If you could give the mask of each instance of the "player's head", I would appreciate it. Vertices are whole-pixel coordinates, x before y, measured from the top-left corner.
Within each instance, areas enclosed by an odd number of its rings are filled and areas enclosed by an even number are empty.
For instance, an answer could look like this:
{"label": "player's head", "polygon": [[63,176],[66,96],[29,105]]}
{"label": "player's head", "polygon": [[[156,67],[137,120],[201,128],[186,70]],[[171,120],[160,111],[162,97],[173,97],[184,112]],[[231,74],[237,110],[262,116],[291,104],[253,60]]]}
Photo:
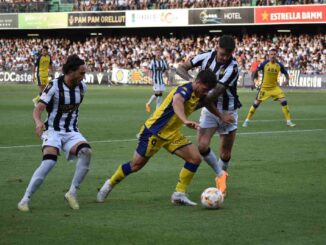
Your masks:
{"label": "player's head", "polygon": [[195,80],[194,85],[194,91],[197,97],[201,98],[202,97],[207,95],[208,91],[215,87],[217,83],[217,79],[216,75],[212,70],[208,69],[207,69],[199,72]]}
{"label": "player's head", "polygon": [[230,60],[235,49],[235,41],[233,37],[228,35],[224,35],[220,37],[219,42],[217,49],[217,62],[221,63],[225,63]]}
{"label": "player's head", "polygon": [[274,47],[273,47],[269,49],[269,60],[273,62],[277,61],[276,60],[277,53],[277,49]]}
{"label": "player's head", "polygon": [[45,45],[42,47],[41,55],[42,54],[43,55],[47,55],[48,53],[49,47]]}
{"label": "player's head", "polygon": [[69,56],[68,57],[65,64],[63,66],[62,70],[64,75],[67,75],[71,81],[75,86],[79,84],[84,78],[86,73],[86,67],[85,62],[84,60],[79,58],[78,55],[74,54]]}
{"label": "player's head", "polygon": [[159,47],[158,46],[155,50],[155,57],[156,59],[160,59],[161,57],[161,48]]}

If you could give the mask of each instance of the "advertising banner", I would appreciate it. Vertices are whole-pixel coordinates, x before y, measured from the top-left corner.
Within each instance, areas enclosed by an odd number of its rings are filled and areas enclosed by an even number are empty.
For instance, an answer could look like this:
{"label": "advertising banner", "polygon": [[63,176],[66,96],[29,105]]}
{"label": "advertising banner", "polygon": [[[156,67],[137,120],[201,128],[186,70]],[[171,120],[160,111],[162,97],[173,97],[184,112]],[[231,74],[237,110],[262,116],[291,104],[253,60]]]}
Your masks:
{"label": "advertising banner", "polygon": [[115,26],[125,26],[126,22],[126,19],[125,12],[80,12],[78,13],[68,13],[68,27],[94,27]]}
{"label": "advertising banner", "polygon": [[18,14],[1,14],[0,17],[0,29],[13,29],[18,28]]}
{"label": "advertising banner", "polygon": [[231,24],[254,24],[254,8],[229,8],[227,9],[203,9],[197,10],[189,9],[189,25],[208,25]]}
{"label": "advertising banner", "polygon": [[183,10],[179,9],[175,10],[176,9],[170,10],[148,10],[140,11],[142,10],[130,11],[126,11],[126,27],[155,27],[176,26],[188,26],[188,10],[184,9]]}
{"label": "advertising banner", "polygon": [[273,7],[259,7],[255,8],[255,23],[273,24],[274,23],[285,23],[283,24],[290,23],[326,23],[326,5],[310,5],[306,6],[302,5],[301,6]]}
{"label": "advertising banner", "polygon": [[67,28],[67,13],[20,13],[18,18],[19,22],[19,28],[24,29],[41,29],[62,28]]}

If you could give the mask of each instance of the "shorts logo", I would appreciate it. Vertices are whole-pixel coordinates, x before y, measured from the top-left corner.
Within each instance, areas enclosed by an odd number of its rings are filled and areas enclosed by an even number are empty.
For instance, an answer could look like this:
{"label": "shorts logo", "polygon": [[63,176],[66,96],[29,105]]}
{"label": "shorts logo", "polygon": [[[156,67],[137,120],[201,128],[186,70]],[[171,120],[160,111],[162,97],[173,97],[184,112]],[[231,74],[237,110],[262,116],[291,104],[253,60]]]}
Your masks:
{"label": "shorts logo", "polygon": [[156,138],[155,140],[154,138],[151,142],[152,145],[155,146],[157,142]]}

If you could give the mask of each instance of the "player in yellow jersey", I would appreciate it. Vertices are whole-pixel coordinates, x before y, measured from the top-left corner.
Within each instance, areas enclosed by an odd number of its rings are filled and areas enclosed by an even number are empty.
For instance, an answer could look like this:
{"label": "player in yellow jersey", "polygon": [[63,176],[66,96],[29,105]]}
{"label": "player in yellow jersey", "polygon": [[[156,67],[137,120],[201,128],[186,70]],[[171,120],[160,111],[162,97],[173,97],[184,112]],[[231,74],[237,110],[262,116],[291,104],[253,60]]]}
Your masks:
{"label": "player in yellow jersey", "polygon": [[248,125],[260,103],[266,100],[271,97],[276,101],[276,100],[280,102],[282,107],[282,111],[285,117],[287,126],[294,127],[296,126],[291,120],[288,104],[284,94],[278,83],[278,79],[280,72],[284,74],[286,78],[285,86],[289,84],[289,77],[288,73],[285,68],[281,62],[277,61],[276,56],[277,56],[277,52],[276,48],[271,48],[269,51],[269,59],[260,64],[257,69],[255,73],[258,73],[258,71],[263,71],[262,83],[257,96],[254,102],[249,111],[245,121],[244,120],[243,127],[248,127]]}
{"label": "player in yellow jersey", "polygon": [[35,81],[35,75],[36,77],[37,84],[39,88],[39,95],[38,95],[32,100],[35,106],[36,106],[40,98],[40,96],[44,89],[47,85],[49,82],[49,71],[50,69],[52,75],[54,74],[51,57],[50,56],[48,52],[48,48],[47,46],[43,46],[41,53],[37,58],[34,63],[33,72],[32,70],[33,81]]}
{"label": "player in yellow jersey", "polygon": [[160,106],[156,110],[152,116],[148,119],[140,130],[138,146],[133,156],[132,160],[119,166],[115,172],[104,184],[97,194],[97,202],[103,202],[116,184],[117,184],[130,174],[139,170],[147,163],[150,158],[162,148],[164,148],[169,152],[175,154],[186,161],[179,175],[179,180],[176,186],[176,190],[171,197],[171,202],[176,204],[185,205],[196,205],[196,203],[188,199],[185,193],[187,188],[191,181],[201,161],[201,156],[196,146],[191,143],[191,141],[181,134],[180,129],[183,125],[193,129],[197,129],[199,125],[197,122],[191,121],[187,118],[197,107],[202,98],[206,96],[209,90],[213,88],[217,84],[216,75],[210,70],[203,70],[197,75],[196,79],[191,82],[178,86],[171,91]]}

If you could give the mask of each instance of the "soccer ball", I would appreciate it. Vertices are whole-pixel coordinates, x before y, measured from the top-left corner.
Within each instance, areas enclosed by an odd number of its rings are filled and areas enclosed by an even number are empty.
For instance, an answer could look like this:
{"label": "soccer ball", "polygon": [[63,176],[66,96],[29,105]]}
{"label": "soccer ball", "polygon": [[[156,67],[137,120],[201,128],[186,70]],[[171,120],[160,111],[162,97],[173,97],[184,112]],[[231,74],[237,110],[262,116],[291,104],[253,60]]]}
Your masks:
{"label": "soccer ball", "polygon": [[216,209],[220,208],[224,200],[224,197],[221,191],[218,189],[214,187],[209,187],[202,192],[201,197],[201,201],[202,205],[206,208],[212,209]]}

